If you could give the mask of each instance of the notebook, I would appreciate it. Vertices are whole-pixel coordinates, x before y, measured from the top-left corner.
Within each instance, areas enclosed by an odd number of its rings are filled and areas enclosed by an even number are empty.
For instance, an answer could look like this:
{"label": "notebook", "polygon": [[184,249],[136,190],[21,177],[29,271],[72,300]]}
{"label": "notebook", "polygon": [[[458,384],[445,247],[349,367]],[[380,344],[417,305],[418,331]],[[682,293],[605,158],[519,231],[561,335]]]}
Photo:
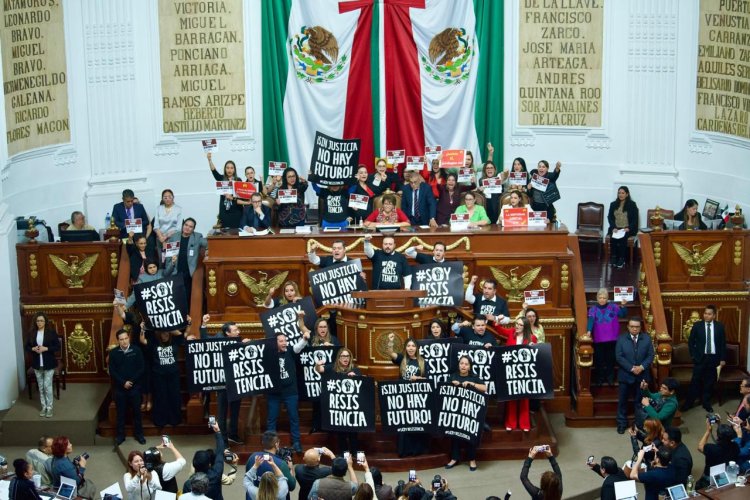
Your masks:
{"label": "notebook", "polygon": [[684,484],[678,484],[667,488],[668,495],[671,500],[683,500],[689,498],[685,488]]}

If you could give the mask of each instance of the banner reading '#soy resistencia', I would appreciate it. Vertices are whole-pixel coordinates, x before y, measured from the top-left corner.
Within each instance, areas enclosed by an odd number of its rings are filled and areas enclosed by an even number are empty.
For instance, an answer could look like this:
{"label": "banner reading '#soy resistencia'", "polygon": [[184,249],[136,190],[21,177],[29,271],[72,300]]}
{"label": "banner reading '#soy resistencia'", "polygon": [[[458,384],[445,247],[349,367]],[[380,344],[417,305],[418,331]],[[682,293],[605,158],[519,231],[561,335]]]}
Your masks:
{"label": "banner reading '#soy resistencia'", "polygon": [[546,343],[532,345],[516,346],[508,346],[500,348],[498,353],[499,361],[495,375],[497,394],[497,399],[502,401],[520,399],[550,399],[554,397],[551,345]]}
{"label": "banner reading '#soy resistencia'", "polygon": [[226,384],[227,397],[230,402],[246,396],[265,393],[273,391],[276,387],[279,375],[279,368],[278,353],[275,339],[264,339],[247,342],[235,343],[223,346],[222,350],[223,362]]}
{"label": "banner reading '#soy resistencia'", "polygon": [[449,262],[424,264],[412,268],[412,290],[423,290],[427,291],[427,297],[415,298],[415,305],[421,307],[428,307],[437,305],[458,307],[462,304],[464,299],[463,276],[463,261],[451,261]]}
{"label": "banner reading '#soy resistencia'", "polygon": [[188,304],[183,279],[181,275],[134,285],[133,290],[137,307],[149,329],[160,331],[171,330],[181,330],[187,326]]}
{"label": "banner reading '#soy resistencia'", "polygon": [[471,388],[466,388],[448,383],[439,385],[436,392],[435,403],[436,422],[438,430],[446,436],[453,437],[468,441],[475,445],[479,443],[487,409],[487,396]]}
{"label": "banner reading '#soy resistencia'", "polygon": [[497,347],[486,348],[479,346],[471,346],[464,344],[451,344],[451,373],[457,372],[459,359],[463,356],[468,356],[472,361],[472,374],[482,380],[487,387],[487,395],[494,396],[497,394],[496,381],[496,375],[498,367],[499,357],[498,355],[501,348]]}
{"label": "banner reading '#soy resistencia'", "polygon": [[373,378],[368,377],[333,374],[322,378],[321,406],[321,422],[323,430],[338,432],[375,432],[375,387]]}
{"label": "banner reading '#soy resistencia'", "polygon": [[389,432],[431,432],[434,428],[433,399],[434,390],[431,382],[425,381],[412,382],[398,380],[400,381],[382,381],[378,383],[382,430]]}
{"label": "banner reading '#soy resistencia'", "polygon": [[220,338],[218,339],[208,339],[196,340],[187,342],[185,352],[185,358],[187,378],[188,392],[193,393],[204,391],[223,390],[226,383],[222,350],[225,345],[234,345],[240,343],[240,338]]}
{"label": "banner reading '#soy resistencia'", "polygon": [[448,381],[451,373],[451,363],[450,348],[451,344],[458,343],[460,339],[453,337],[449,338],[433,339],[421,339],[417,340],[419,351],[425,361],[425,365],[426,377],[433,382],[434,387],[439,383]]}
{"label": "banner reading '#soy resistencia'", "polygon": [[296,359],[298,364],[297,367],[298,394],[302,400],[319,400],[321,392],[321,384],[322,374],[318,373],[315,368],[319,361],[323,361],[327,365],[332,365],[336,355],[340,347],[307,347],[300,352]]}
{"label": "banner reading '#soy resistencia'", "polygon": [[298,316],[298,312],[302,311],[305,313],[304,318],[304,324],[309,330],[313,330],[317,318],[315,308],[311,297],[305,296],[302,300],[271,309],[260,313],[260,320],[267,338],[275,338],[277,334],[281,333],[285,334],[290,345],[294,345],[302,336],[302,332],[299,326]]}

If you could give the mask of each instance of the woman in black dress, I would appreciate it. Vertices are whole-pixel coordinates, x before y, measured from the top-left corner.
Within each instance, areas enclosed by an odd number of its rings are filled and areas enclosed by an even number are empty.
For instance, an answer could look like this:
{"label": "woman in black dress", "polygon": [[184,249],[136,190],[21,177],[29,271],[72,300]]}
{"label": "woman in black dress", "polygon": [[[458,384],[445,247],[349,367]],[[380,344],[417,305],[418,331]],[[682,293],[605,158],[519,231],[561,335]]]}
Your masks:
{"label": "woman in black dress", "polygon": [[[404,347],[403,353],[394,353],[395,333],[389,333],[386,351],[391,357],[393,363],[399,366],[399,372],[402,380],[413,382],[423,380],[427,380],[426,375],[425,362],[420,352],[416,342],[413,338],[407,338]],[[400,457],[409,456],[417,456],[428,452],[429,448],[429,434],[418,432],[410,432],[408,433],[399,433],[398,438],[398,453]]]}
{"label": "woman in black dress", "polygon": [[[610,236],[610,248],[611,252],[610,259],[610,264],[619,268],[624,267],[627,248],[627,241],[629,237],[634,237],[638,231],[638,208],[636,204],[630,196],[629,188],[625,186],[618,187],[617,199],[610,204],[607,218],[609,223],[608,235]],[[614,233],[624,231],[623,235],[618,234],[616,239]]]}
{"label": "woman in black dress", "polygon": [[561,169],[561,161],[556,162],[555,171],[550,171],[549,163],[545,160],[541,160],[538,165],[537,169],[533,169],[529,174],[527,189],[531,202],[531,206],[534,211],[546,211],[548,221],[556,222],[556,210],[552,203],[548,204],[544,197],[544,192],[538,189],[534,189],[532,183],[532,177],[536,174],[540,177],[548,179],[550,181],[546,189],[550,190],[552,184],[556,182],[559,177]]}
{"label": "woman in black dress", "polygon": [[291,228],[304,225],[306,216],[305,193],[308,187],[308,183],[304,178],[300,177],[294,168],[288,167],[283,172],[281,190],[297,189],[297,203],[281,203],[279,198],[275,199],[278,209],[278,223],[280,228]]}
{"label": "woman in black dress", "polygon": [[[472,360],[466,355],[460,357],[458,364],[458,372],[452,374],[449,380],[453,385],[471,388],[482,393],[486,392],[486,385],[477,377],[472,374]],[[450,469],[456,466],[460,459],[461,445],[465,444],[467,448],[467,457],[469,460],[470,471],[474,472],[477,468],[476,457],[476,446],[472,444],[454,437],[451,437],[451,461],[445,465],[445,469]]]}
{"label": "woman in black dress", "polygon": [[[353,352],[346,347],[341,347],[337,353],[335,362],[331,365],[322,360],[317,363],[315,368],[318,373],[329,375],[333,373],[348,376],[361,376],[361,371],[355,366]],[[341,455],[348,450],[353,456],[359,450],[358,437],[357,433],[353,432],[337,432],[338,450]]]}
{"label": "woman in black dress", "polygon": [[373,201],[376,196],[380,195],[385,188],[385,183],[380,183],[379,187],[374,186],[372,182],[368,181],[368,173],[367,169],[364,165],[360,165],[357,172],[356,183],[349,188],[349,194],[363,195],[368,197],[367,205],[367,209],[356,209],[350,206],[349,211],[355,225],[361,225],[373,210]]}
{"label": "woman in black dress", "polygon": [[431,340],[435,340],[450,337],[450,333],[448,327],[443,321],[438,318],[433,318],[429,324],[426,338]]}
{"label": "woman in black dress", "polygon": [[[167,425],[177,426],[181,423],[182,417],[181,407],[182,403],[179,367],[177,362],[180,346],[185,343],[184,333],[178,330],[170,331],[146,331],[145,326],[142,322],[140,340],[151,367],[151,388],[153,396],[152,421],[159,429]],[[188,326],[192,322],[188,316]]]}
{"label": "woman in black dress", "polygon": [[[218,217],[223,228],[238,228],[243,212],[243,208],[236,197],[232,194],[226,194],[220,197]],[[237,174],[236,166],[234,162],[230,160],[225,162],[223,174],[220,174],[212,161],[212,155],[209,151],[207,157],[212,175],[216,181],[242,181]]]}

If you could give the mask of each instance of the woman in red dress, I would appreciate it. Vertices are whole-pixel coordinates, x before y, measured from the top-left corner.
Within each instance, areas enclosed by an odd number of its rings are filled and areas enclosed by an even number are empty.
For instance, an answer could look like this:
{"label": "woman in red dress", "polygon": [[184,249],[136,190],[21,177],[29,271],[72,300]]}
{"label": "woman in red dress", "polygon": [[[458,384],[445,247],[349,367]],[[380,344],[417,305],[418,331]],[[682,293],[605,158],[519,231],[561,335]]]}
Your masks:
{"label": "woman in red dress", "polygon": [[[506,431],[511,431],[520,427],[524,432],[528,432],[531,426],[530,424],[529,399],[523,399],[521,400],[506,401],[506,408],[505,425]],[[522,345],[532,345],[537,343],[537,338],[533,333],[529,320],[524,317],[515,319],[514,328],[498,328],[498,330],[508,336],[506,346]]]}

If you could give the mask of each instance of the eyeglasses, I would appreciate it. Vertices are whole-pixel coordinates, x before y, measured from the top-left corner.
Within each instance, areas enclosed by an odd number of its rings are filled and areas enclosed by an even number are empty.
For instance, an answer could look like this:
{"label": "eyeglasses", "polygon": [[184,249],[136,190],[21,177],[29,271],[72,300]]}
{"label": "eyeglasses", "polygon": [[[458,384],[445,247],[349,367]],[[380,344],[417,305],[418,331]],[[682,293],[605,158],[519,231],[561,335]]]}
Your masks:
{"label": "eyeglasses", "polygon": [[342,358],[350,358],[351,356],[347,354],[343,354],[338,357]]}

